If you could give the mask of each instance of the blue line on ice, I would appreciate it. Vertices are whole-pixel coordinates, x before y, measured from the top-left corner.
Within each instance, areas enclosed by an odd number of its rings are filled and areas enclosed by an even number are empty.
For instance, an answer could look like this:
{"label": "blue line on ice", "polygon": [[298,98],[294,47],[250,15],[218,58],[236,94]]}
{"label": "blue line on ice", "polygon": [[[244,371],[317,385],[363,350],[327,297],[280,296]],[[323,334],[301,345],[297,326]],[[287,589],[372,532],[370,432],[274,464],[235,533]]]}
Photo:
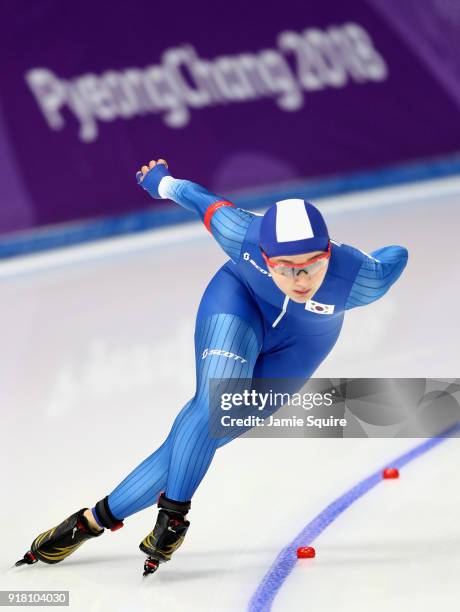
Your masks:
{"label": "blue line on ice", "polygon": [[[314,540],[336,519],[352,504],[382,481],[383,467],[370,476],[360,482],[329,505],[310,522],[304,528],[288,545],[281,550],[269,570],[265,575],[251,599],[248,608],[248,612],[268,612],[271,608],[276,595],[295,566],[297,561],[296,552],[298,547],[311,545]],[[456,433],[460,432],[460,423],[458,423],[437,437],[431,438],[405,453],[396,459],[387,463],[386,467],[391,466],[399,469],[413,460],[422,455]]]}

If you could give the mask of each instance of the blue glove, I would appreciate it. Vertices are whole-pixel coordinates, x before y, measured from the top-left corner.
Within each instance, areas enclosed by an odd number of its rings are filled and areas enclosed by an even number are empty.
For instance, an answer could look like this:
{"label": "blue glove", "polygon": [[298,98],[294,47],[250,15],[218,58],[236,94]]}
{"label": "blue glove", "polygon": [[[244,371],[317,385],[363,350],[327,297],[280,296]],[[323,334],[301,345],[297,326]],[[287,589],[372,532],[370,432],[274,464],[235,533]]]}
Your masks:
{"label": "blue glove", "polygon": [[164,164],[160,163],[155,166],[146,173],[142,181],[140,180],[142,177],[142,172],[136,172],[136,179],[138,184],[149,193],[150,196],[157,199],[161,199],[158,190],[159,184],[162,178],[166,176],[170,176],[170,173],[168,169]]}

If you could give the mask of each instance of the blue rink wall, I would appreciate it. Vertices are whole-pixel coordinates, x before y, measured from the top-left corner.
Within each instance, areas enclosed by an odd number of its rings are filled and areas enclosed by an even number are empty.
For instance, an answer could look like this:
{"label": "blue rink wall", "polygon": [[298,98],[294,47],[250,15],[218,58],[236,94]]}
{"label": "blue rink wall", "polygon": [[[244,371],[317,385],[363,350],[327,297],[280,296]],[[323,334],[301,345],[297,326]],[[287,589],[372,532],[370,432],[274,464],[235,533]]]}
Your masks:
{"label": "blue rink wall", "polygon": [[[0,237],[0,259],[5,259],[110,238],[143,232],[151,229],[185,223],[195,220],[191,213],[179,207],[160,203],[150,210],[119,216],[87,220],[68,224],[44,227],[30,232],[20,232]],[[451,176],[460,173],[460,153],[453,156],[443,157],[430,160],[385,168],[370,172],[331,177],[323,180],[290,183],[233,195],[225,194],[240,207],[250,210],[262,209],[274,201],[290,197],[303,197],[309,200],[315,200],[323,197]]]}

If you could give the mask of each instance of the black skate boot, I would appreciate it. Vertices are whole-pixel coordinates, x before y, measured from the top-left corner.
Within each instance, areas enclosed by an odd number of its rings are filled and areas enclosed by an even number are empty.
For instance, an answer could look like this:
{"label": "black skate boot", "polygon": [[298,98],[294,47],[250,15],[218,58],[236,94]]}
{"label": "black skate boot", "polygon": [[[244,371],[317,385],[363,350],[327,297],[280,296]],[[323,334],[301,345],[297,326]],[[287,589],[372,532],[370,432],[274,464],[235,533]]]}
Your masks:
{"label": "black skate boot", "polygon": [[172,555],[179,547],[182,543],[190,523],[184,519],[191,506],[191,502],[177,502],[169,499],[162,493],[159,498],[158,503],[159,510],[157,520],[153,531],[149,533],[139,546],[140,550],[149,555],[144,565],[143,577],[153,573],[158,569],[159,564],[170,560]]}
{"label": "black skate boot", "polygon": [[[39,535],[32,543],[30,550],[25,554],[23,558],[15,563],[16,566],[35,563],[39,560],[48,564],[54,564],[60,562],[74,552],[88,539],[100,536],[104,531],[103,527],[100,531],[94,531],[90,526],[84,514],[87,508],[83,508],[70,516],[57,526]],[[96,505],[98,516],[102,518],[101,522],[113,531],[122,527],[123,523],[114,519],[109,510],[105,499]],[[107,515],[107,509],[111,515]]]}

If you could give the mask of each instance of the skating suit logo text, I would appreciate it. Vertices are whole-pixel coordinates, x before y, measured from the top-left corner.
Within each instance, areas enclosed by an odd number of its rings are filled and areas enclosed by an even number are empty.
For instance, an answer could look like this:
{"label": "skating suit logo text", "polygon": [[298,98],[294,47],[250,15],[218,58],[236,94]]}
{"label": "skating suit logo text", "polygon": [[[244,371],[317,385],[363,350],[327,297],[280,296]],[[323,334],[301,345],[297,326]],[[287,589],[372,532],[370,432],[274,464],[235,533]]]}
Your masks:
{"label": "skating suit logo text", "polygon": [[202,354],[202,359],[205,359],[206,357],[214,355],[226,357],[230,359],[234,359],[236,361],[240,361],[241,363],[245,363],[248,361],[242,357],[231,352],[226,351],[219,349],[211,349],[205,348]]}

